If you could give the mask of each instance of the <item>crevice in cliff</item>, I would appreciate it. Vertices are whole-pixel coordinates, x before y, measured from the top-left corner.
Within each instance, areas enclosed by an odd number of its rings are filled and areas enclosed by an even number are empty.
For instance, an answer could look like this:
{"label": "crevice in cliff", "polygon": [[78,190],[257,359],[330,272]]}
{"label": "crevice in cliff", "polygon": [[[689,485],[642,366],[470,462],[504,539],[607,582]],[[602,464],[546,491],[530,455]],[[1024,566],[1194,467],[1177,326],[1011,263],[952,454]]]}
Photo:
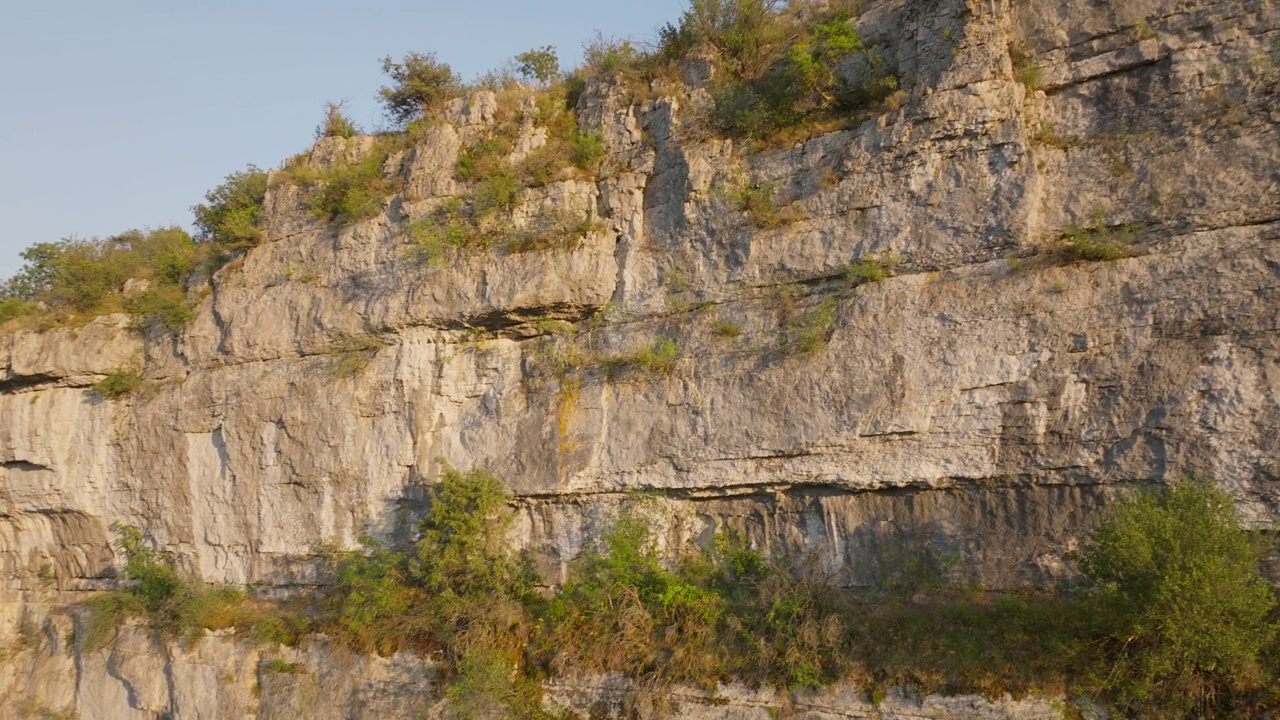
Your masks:
{"label": "crevice in cliff", "polygon": [[54,468],[42,464],[21,460],[5,461],[1,466],[6,470],[22,472],[50,471]]}
{"label": "crevice in cliff", "polygon": [[[743,483],[717,485],[713,487],[677,488],[638,485],[627,490],[569,490],[545,493],[518,494],[513,500],[518,507],[536,507],[563,504],[579,504],[588,500],[624,500],[639,493],[673,500],[703,502],[784,496],[835,497],[866,496],[915,496],[923,493],[967,491],[980,492],[1056,487],[1107,486],[1126,485],[1088,474],[1089,467],[1082,465],[1066,465],[1058,467],[1041,468],[1034,474],[1019,474],[986,477],[948,476],[891,486],[852,486],[814,480],[810,481]],[[1148,481],[1134,480],[1127,484],[1142,485]]]}
{"label": "crevice in cliff", "polygon": [[16,394],[21,392],[54,387],[66,387],[77,388],[90,386],[94,383],[83,380],[74,380],[68,377],[49,374],[35,374],[31,375],[19,375],[4,381],[0,381],[0,394]]}

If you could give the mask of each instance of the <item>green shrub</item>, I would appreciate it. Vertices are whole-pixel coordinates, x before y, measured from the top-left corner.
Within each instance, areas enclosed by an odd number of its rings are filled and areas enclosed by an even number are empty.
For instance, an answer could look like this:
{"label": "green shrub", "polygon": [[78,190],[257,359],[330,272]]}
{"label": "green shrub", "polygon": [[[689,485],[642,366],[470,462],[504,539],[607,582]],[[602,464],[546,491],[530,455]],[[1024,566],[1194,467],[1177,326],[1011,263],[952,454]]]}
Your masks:
{"label": "green shrub", "polygon": [[729,340],[737,338],[741,335],[741,329],[738,324],[730,321],[721,321],[715,325],[714,330],[719,337]]}
{"label": "green shrub", "polygon": [[668,374],[675,369],[679,352],[675,341],[671,338],[659,335],[652,344],[633,352],[613,356],[603,359],[601,364],[607,377],[614,378],[633,370],[654,374]]}
{"label": "green shrub", "polygon": [[195,311],[188,301],[186,292],[176,285],[159,285],[145,291],[126,301],[126,309],[137,318],[140,325],[145,328],[160,328],[177,331],[185,326],[195,315]]}
{"label": "green shrub", "polygon": [[625,514],[603,535],[603,548],[586,550],[572,565],[572,576],[547,607],[544,621],[545,633],[536,655],[551,671],[619,671],[636,678],[667,679],[705,684],[712,683],[723,674],[721,659],[715,649],[715,634],[724,601],[690,576],[700,573],[680,573],[664,568],[645,521],[635,515]]}
{"label": "green shrub", "polygon": [[587,130],[577,130],[572,134],[571,143],[572,147],[570,159],[573,165],[583,170],[592,170],[605,154],[605,147],[603,137],[599,132]]}
{"label": "green shrub", "polygon": [[263,204],[267,188],[267,174],[250,164],[246,169],[228,175],[222,184],[205,194],[206,204],[199,204],[192,207],[198,239],[227,250],[247,248],[258,244],[263,238]]}
{"label": "green shrub", "polygon": [[1082,554],[1082,570],[1095,585],[1106,632],[1104,639],[1108,666],[1101,669],[1102,687],[1131,712],[1147,717],[1215,716],[1228,710],[1240,693],[1258,689],[1268,680],[1262,659],[1278,637],[1273,611],[1277,605],[1274,591],[1259,572],[1264,548],[1239,526],[1231,497],[1207,483],[1185,480],[1165,491],[1145,493],[1112,506]]}
{"label": "green shrub", "polygon": [[484,178],[478,182],[472,191],[473,215],[479,218],[483,218],[498,212],[508,212],[514,209],[519,202],[520,185],[514,175],[506,173],[498,173]]}
{"label": "green shrub", "polygon": [[1061,249],[1062,260],[1066,262],[1086,261],[1090,262],[1111,261],[1131,257],[1135,254],[1132,245],[1142,225],[1107,226],[1101,213],[1096,213],[1092,226],[1086,226],[1074,221],[1064,232]]}
{"label": "green shrub", "polygon": [[579,244],[583,238],[599,228],[599,224],[591,219],[590,213],[563,208],[553,208],[543,212],[530,221],[526,228],[518,230],[510,230],[504,242],[504,247],[508,253],[519,253],[553,249],[571,250]]}
{"label": "green shrub", "polygon": [[37,312],[39,308],[36,304],[12,295],[8,295],[6,288],[0,287],[0,325],[19,317]]}
{"label": "green shrub", "polygon": [[837,304],[834,299],[828,299],[784,324],[780,346],[784,353],[811,353],[824,346],[828,340],[835,322]]}
{"label": "green shrub", "polygon": [[305,674],[307,670],[306,666],[301,663],[291,663],[279,658],[276,658],[266,662],[262,666],[262,672],[269,674]]}
{"label": "green shrub", "polygon": [[342,103],[327,102],[325,106],[325,115],[320,125],[316,128],[315,135],[316,139],[331,137],[351,138],[360,133],[354,123],[342,110]]}
{"label": "green shrub", "polygon": [[462,88],[460,80],[448,64],[438,61],[434,53],[414,53],[406,54],[401,62],[396,62],[389,56],[382,59],[382,70],[392,81],[391,85],[379,89],[386,113],[391,120],[402,125],[421,117],[438,108],[446,101],[460,94]]}
{"label": "green shrub", "polygon": [[479,233],[461,214],[460,206],[456,201],[443,206],[429,216],[409,224],[408,235],[413,245],[410,257],[420,263],[444,266],[450,257],[466,250],[474,249],[474,241],[481,238]]}
{"label": "green shrub", "polygon": [[140,388],[142,383],[141,373],[135,370],[117,370],[93,385],[92,389],[104,398],[113,399],[119,399],[134,392]]}
{"label": "green shrub", "polygon": [[147,617],[151,627],[158,632],[191,642],[199,638],[204,629],[252,628],[275,614],[248,607],[246,593],[236,588],[208,585],[180,574],[170,556],[153,551],[146,543],[142,532],[135,527],[116,523],[113,528],[117,535],[116,547],[126,558],[121,577],[126,582],[122,589],[94,597],[88,604],[90,612],[81,641],[86,649],[93,650],[108,642],[121,622],[130,615]]}
{"label": "green shrub", "polygon": [[844,273],[846,280],[850,287],[883,281],[893,276],[899,261],[896,255],[889,254],[874,256],[861,258],[847,266]]}
{"label": "green shrub", "polygon": [[384,176],[383,170],[392,149],[390,143],[383,141],[365,158],[356,163],[339,165],[321,170],[312,177],[302,176],[310,181],[310,192],[306,202],[307,207],[314,216],[330,222],[349,223],[373,217],[382,211],[388,198],[398,189],[396,183]]}
{"label": "green shrub", "polygon": [[[180,228],[162,228],[147,232],[129,231],[106,239],[67,240],[57,243],[39,243],[23,251],[24,267],[0,288],[0,321],[45,311],[52,315],[63,313],[101,314],[127,311],[137,316],[139,327],[161,327],[177,330],[194,315],[182,284],[218,249],[208,243],[197,243]],[[131,279],[146,280],[147,289],[129,298],[124,297],[124,285]]]}
{"label": "green shrub", "polygon": [[511,139],[497,134],[497,136],[483,138],[462,149],[459,154],[455,167],[455,177],[461,182],[471,182],[509,171],[506,158],[512,152]]}
{"label": "green shrub", "polygon": [[329,601],[333,629],[361,649],[389,652],[405,646],[433,645],[444,648],[446,661],[456,669],[476,653],[499,653],[507,657],[508,667],[515,667],[530,628],[526,606],[533,601],[534,576],[527,561],[512,550],[507,537],[515,518],[510,509],[510,497],[498,479],[479,468],[465,473],[448,468],[431,491],[431,508],[418,527],[423,535],[411,552],[392,551],[369,540],[364,552],[338,554],[334,559],[335,579]]}
{"label": "green shrub", "polygon": [[684,12],[678,25],[668,25],[659,32],[659,54],[676,61],[703,44],[716,49],[722,69],[733,77],[757,77],[775,60],[790,30],[785,19],[778,15],[783,3],[778,0],[691,0],[689,9]]}
{"label": "green shrub", "polygon": [[775,187],[774,183],[763,183],[757,185],[745,186],[736,192],[731,194],[731,198],[737,206],[739,210],[745,213],[751,224],[758,228],[770,228],[779,226],[782,222],[781,215],[774,199]]}
{"label": "green shrub", "polygon": [[1013,67],[1015,79],[1031,91],[1041,90],[1043,86],[1043,70],[1039,63],[1033,58],[1025,47],[1020,45],[1011,45],[1008,50]]}
{"label": "green shrub", "polygon": [[515,60],[519,74],[527,80],[535,80],[540,84],[545,86],[559,77],[559,61],[554,47],[549,46],[527,51],[516,56]]}
{"label": "green shrub", "polygon": [[585,45],[583,70],[588,76],[608,79],[613,78],[636,61],[638,53],[629,39],[620,39],[606,36],[598,31],[593,39]]}

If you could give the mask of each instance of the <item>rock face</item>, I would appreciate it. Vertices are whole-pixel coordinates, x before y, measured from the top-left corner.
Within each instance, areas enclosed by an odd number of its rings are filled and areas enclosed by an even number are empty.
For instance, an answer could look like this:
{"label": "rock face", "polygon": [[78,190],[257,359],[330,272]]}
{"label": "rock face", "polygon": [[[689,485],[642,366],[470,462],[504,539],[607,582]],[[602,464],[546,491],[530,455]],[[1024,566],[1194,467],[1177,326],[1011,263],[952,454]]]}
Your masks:
{"label": "rock face", "polygon": [[[533,550],[548,581],[639,491],[651,493],[665,543],[691,544],[716,527],[737,527],[762,546],[810,553],[847,584],[863,583],[905,546],[957,556],[956,578],[999,588],[1048,585],[1072,577],[1064,557],[1121,485],[1213,476],[1254,526],[1273,527],[1280,512],[1280,469],[1273,452],[1280,384],[1280,7],[1268,0],[1045,0],[883,0],[859,20],[859,34],[899,76],[907,98],[856,127],[765,150],[711,137],[697,123],[702,90],[631,104],[609,86],[591,87],[578,109],[609,147],[599,181],[572,180],[521,192],[527,217],[543,208],[588,207],[598,226],[575,248],[469,257],[443,268],[409,260],[407,226],[461,188],[451,175],[457,152],[498,116],[491,94],[453,104],[451,118],[386,165],[404,188],[375,219],[338,227],[311,218],[294,187],[275,180],[267,200],[269,240],[219,272],[193,323],[178,335],[139,338],[115,317],[80,328],[0,336],[0,619],[9,630],[45,622],[21,657],[43,680],[19,668],[0,674],[0,705],[14,698],[95,717],[285,717],[318,682],[312,674],[261,677],[262,702],[244,695],[246,678],[264,672],[259,652],[213,638],[192,649],[144,650],[131,635],[97,657],[61,658],[58,608],[110,583],[112,522],[135,524],[206,579],[281,591],[315,582],[313,556],[320,543],[352,544],[361,533],[403,538],[442,465],[489,467],[517,493],[523,518],[515,542]],[[430,682],[395,657],[320,683],[337,717],[402,716],[368,698]],[[1108,262],[1065,262],[1059,250],[1066,231],[1132,234],[1132,256]],[[1049,717],[1048,705],[909,707],[907,699],[898,717]],[[144,370],[145,388],[127,400],[106,401],[87,386],[126,366]],[[668,374],[625,367],[627,354],[669,337],[679,352]],[[776,701],[733,693],[683,717],[749,717]],[[330,138],[317,145],[312,164],[363,157],[371,140]],[[845,271],[852,262],[896,258],[896,277],[854,287]],[[806,717],[870,717],[875,709],[835,691]],[[778,217],[754,223],[737,201],[745,187],[772,192]],[[606,681],[563,690],[588,705],[614,698]],[[534,148],[546,135],[526,127],[517,149]]]}

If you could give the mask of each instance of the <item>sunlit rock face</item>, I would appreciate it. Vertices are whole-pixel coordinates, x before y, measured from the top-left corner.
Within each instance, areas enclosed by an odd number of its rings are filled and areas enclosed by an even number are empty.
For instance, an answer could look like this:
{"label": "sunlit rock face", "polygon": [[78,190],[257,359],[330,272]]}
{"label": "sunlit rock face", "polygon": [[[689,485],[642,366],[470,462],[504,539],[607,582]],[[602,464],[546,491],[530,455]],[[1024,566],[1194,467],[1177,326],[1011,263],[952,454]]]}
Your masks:
{"label": "sunlit rock face", "polygon": [[[1263,1],[1109,2],[895,1],[872,3],[857,30],[899,78],[904,95],[849,128],[763,149],[715,137],[699,121],[705,90],[684,90],[637,103],[618,88],[592,84],[578,106],[583,123],[599,128],[608,149],[597,180],[581,177],[521,191],[517,225],[560,207],[587,215],[592,226],[581,241],[532,252],[479,254],[437,265],[414,260],[408,227],[464,189],[452,172],[460,149],[500,119],[497,97],[485,93],[450,104],[446,118],[383,167],[401,189],[378,217],[338,227],[309,215],[300,191],[275,173],[267,201],[267,240],[221,270],[185,331],[142,337],[120,316],[77,327],[0,336],[0,618],[8,633],[43,627],[21,663],[0,671],[0,695],[78,709],[81,717],[231,717],[191,711],[260,661],[258,651],[223,640],[197,650],[163,648],[165,667],[139,636],[92,656],[55,656],[67,619],[57,610],[112,582],[111,523],[134,524],[202,577],[283,595],[316,582],[315,550],[326,543],[352,547],[361,534],[406,540],[441,467],[488,467],[508,483],[520,507],[515,543],[531,551],[549,584],[624,506],[642,508],[667,546],[691,545],[728,526],[771,551],[814,555],[819,567],[850,586],[870,582],[906,552],[947,558],[951,579],[997,589],[1055,585],[1073,579],[1069,553],[1121,487],[1201,474],[1230,492],[1249,524],[1273,526],[1280,503],[1275,452],[1280,321],[1280,7]],[[410,661],[392,658],[345,670],[330,708],[395,685]],[[1060,250],[1066,233],[1123,232],[1131,256],[1104,262],[1070,261]],[[322,139],[307,161],[319,167],[366,157],[373,139]],[[123,367],[143,370],[143,389],[119,401],[102,398],[89,386]],[[678,350],[666,372],[626,366],[624,358],[667,337]],[[284,677],[265,687],[257,717],[285,717],[266,700],[305,693],[305,679]],[[607,679],[561,690],[576,702],[609,705],[621,690]],[[742,210],[743,191],[770,190],[777,215],[761,223]],[[945,717],[1043,717],[1015,706],[936,711]],[[893,278],[858,285],[849,265],[866,260],[895,265]],[[527,154],[546,141],[546,131],[526,122],[513,149]],[[732,717],[691,701],[683,717]],[[362,717],[394,716],[367,702]],[[730,707],[765,707],[743,694]]]}

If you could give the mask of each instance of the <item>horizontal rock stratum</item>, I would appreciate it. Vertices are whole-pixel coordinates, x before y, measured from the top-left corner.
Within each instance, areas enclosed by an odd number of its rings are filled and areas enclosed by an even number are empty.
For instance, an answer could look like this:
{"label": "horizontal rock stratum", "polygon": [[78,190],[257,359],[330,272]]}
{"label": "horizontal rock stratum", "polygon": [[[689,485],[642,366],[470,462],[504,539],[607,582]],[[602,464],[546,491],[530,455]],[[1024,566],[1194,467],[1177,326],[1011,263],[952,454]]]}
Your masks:
{"label": "horizontal rock stratum", "polygon": [[[110,583],[112,522],[138,526],[205,580],[252,585],[279,595],[314,583],[317,547],[354,546],[360,534],[404,538],[442,466],[488,468],[508,483],[521,507],[517,538],[550,583],[638,491],[650,497],[664,543],[693,544],[717,527],[737,528],[762,547],[816,554],[821,567],[849,585],[862,584],[896,548],[924,546],[956,557],[955,579],[996,588],[1046,587],[1074,576],[1068,554],[1118,488],[1196,474],[1216,479],[1254,528],[1274,528],[1280,507],[1275,435],[1280,423],[1280,8],[1268,0],[1143,0],[1124,3],[883,0],[859,18],[858,33],[897,70],[908,99],[850,128],[767,149],[711,136],[695,122],[707,92],[693,89],[638,102],[608,83],[588,86],[577,111],[606,141],[601,177],[520,190],[522,212],[579,207],[595,224],[576,247],[471,257],[446,267],[411,261],[406,228],[459,190],[453,172],[459,149],[496,120],[492,93],[455,101],[449,117],[383,168],[403,186],[376,218],[340,226],[314,219],[291,184],[271,183],[266,241],[218,272],[186,330],[140,336],[118,315],[78,327],[0,335],[0,619],[13,635],[22,623],[45,623],[49,648],[23,650],[0,670],[0,708],[33,701],[96,718],[286,717],[308,696],[313,717],[401,717],[386,698],[427,690],[417,658],[372,659],[353,669],[317,656],[322,678],[275,676],[251,694],[259,650],[213,638],[195,649],[153,646],[133,632],[90,658],[62,652],[63,607]],[[1047,702],[891,699],[878,711],[838,689],[800,708],[803,717],[1054,717]],[[1104,262],[1064,261],[1059,248],[1072,227],[1132,232],[1131,256]],[[713,701],[685,693],[680,717],[765,717],[772,700],[740,688]],[[678,350],[668,372],[619,371],[617,360],[667,337]],[[320,166],[364,157],[372,139],[324,138],[305,162]],[[144,388],[125,400],[104,400],[89,385],[126,366],[142,369]],[[742,211],[734,192],[769,187],[782,217],[762,228]],[[619,696],[622,681],[608,678],[553,690],[583,708]],[[894,260],[895,276],[870,284],[849,281],[851,262]],[[1035,90],[1020,81],[1009,47],[1022,47],[1043,71]],[[817,329],[816,347],[798,349],[793,336],[805,321]],[[546,137],[531,126],[521,130],[526,149]]]}

